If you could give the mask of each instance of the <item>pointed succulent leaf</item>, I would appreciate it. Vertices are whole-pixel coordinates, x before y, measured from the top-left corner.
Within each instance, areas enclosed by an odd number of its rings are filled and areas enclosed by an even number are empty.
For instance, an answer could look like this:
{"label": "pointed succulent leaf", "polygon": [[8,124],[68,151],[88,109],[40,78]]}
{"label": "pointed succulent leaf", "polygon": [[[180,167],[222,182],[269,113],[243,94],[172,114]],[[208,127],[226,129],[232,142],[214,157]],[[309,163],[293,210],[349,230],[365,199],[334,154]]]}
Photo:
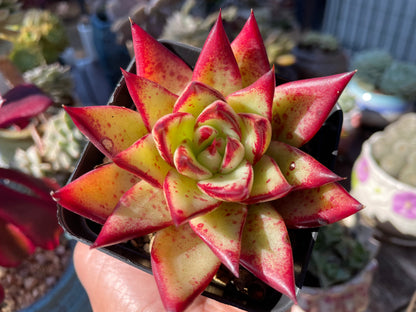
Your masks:
{"label": "pointed succulent leaf", "polygon": [[0,241],[0,266],[5,267],[16,267],[25,259],[35,251],[35,245],[15,226],[0,219],[0,237],[2,238]]}
{"label": "pointed succulent leaf", "polygon": [[247,209],[246,205],[239,203],[229,203],[223,202],[219,207],[207,214],[194,218],[189,221],[190,226],[198,235],[212,250],[226,267],[237,277],[239,276],[239,264],[241,245],[241,236],[247,212]]}
{"label": "pointed succulent leaf", "polygon": [[273,101],[275,86],[275,78],[274,69],[271,69],[251,85],[243,89],[237,91],[229,95],[226,99],[228,104],[233,108],[236,113],[253,113],[265,117],[271,122]]}
{"label": "pointed succulent leaf", "polygon": [[211,250],[197,235],[187,223],[179,227],[171,226],[156,233],[152,244],[151,255],[151,263],[152,269],[159,291],[162,301],[167,311],[182,311],[199,295],[204,291],[216,273],[221,263],[217,256]]}
{"label": "pointed succulent leaf", "polygon": [[245,147],[245,157],[250,163],[254,164],[261,158],[268,148],[271,140],[272,134],[272,129],[269,120],[259,115],[246,113],[240,113],[239,116],[241,121],[242,127],[242,137],[241,141]]}
{"label": "pointed succulent leaf", "polygon": [[169,211],[164,198],[163,190],[152,186],[143,180],[136,184],[122,196],[119,203],[113,212],[106,221],[92,247],[101,247],[114,244],[155,232],[156,231],[173,224]]}
{"label": "pointed succulent leaf", "polygon": [[164,185],[164,191],[166,200],[171,213],[172,218],[175,224],[178,225],[187,221],[191,218],[202,213],[208,212],[219,206],[221,202],[207,195],[199,190],[195,180],[179,174],[176,170],[172,169],[166,177]]}
{"label": "pointed succulent leaf", "polygon": [[299,149],[282,142],[272,141],[266,154],[270,156],[276,161],[283,173],[286,179],[295,189],[310,188],[318,187],[327,183],[334,182],[343,179],[324,166],[311,156],[307,154]]}
{"label": "pointed succulent leaf", "polygon": [[137,140],[148,132],[140,115],[138,112],[123,107],[113,106],[107,106],[71,107],[64,107],[66,111],[70,116],[80,131],[106,156],[111,158],[128,147]]}
{"label": "pointed succulent leaf", "polygon": [[113,211],[122,195],[141,179],[136,176],[112,163],[99,167],[85,174],[53,193],[53,197],[61,206],[95,222],[103,224],[108,217]]}
{"label": "pointed succulent leaf", "polygon": [[221,132],[227,136],[231,136],[239,139],[241,138],[241,134],[239,122],[240,118],[232,109],[226,102],[220,101],[215,101],[215,102],[206,107],[201,114],[197,117],[197,127],[204,125],[208,125],[216,129]]}
{"label": "pointed succulent leaf", "polygon": [[157,121],[152,131],[153,138],[156,144],[156,146],[161,156],[169,165],[174,166],[173,156],[177,147],[184,142],[188,141],[192,141],[195,123],[195,118],[191,114],[179,112],[166,115]]}
{"label": "pointed succulent leaf", "polygon": [[231,44],[231,47],[240,69],[243,83],[243,87],[249,86],[253,83],[268,71],[270,70],[270,66],[265,47],[256,21],[253,12],[251,12],[250,16],[243,28]]}
{"label": "pointed succulent leaf", "polygon": [[257,164],[253,167],[254,171],[254,177],[253,186],[251,190],[250,197],[243,202],[250,204],[261,202],[269,201],[285,196],[288,192],[292,190],[292,186],[287,182],[282,173],[278,165],[270,156],[264,155]]}
{"label": "pointed succulent leaf", "polygon": [[263,203],[249,206],[245,225],[242,238],[242,246],[240,263],[248,270],[261,280],[278,291],[287,296],[296,303],[293,255],[288,233],[284,221],[277,211],[268,203]]}
{"label": "pointed succulent leaf", "polygon": [[226,96],[242,88],[242,81],[240,72],[228,39],[223,26],[221,18],[221,13],[218,17],[206,40],[193,72],[192,80],[201,82],[214,88]]}
{"label": "pointed succulent leaf", "polygon": [[294,191],[288,195],[273,202],[273,205],[285,220],[286,225],[290,228],[308,228],[317,227],[333,223],[345,218],[357,212],[363,208],[363,205],[350,196],[348,192],[337,183],[330,183],[317,188]]}
{"label": "pointed succulent leaf", "polygon": [[356,72],[350,72],[330,76],[300,80],[283,84],[276,87],[272,112],[273,139],[284,142],[296,147],[300,147],[311,139],[320,128],[338,99],[341,93],[354,74]]}
{"label": "pointed succulent leaf", "polygon": [[122,70],[129,93],[149,132],[151,132],[152,129],[157,120],[163,116],[171,113],[174,105],[178,97],[160,85],[150,80]]}
{"label": "pointed succulent leaf", "polygon": [[186,112],[192,114],[195,118],[210,104],[218,100],[226,101],[222,94],[218,91],[200,82],[196,81],[191,81],[178,99],[174,105],[173,112]]}
{"label": "pointed succulent leaf", "polygon": [[156,187],[162,188],[163,182],[168,172],[172,167],[162,159],[155,145],[152,135],[149,133],[141,138],[128,148],[115,156],[113,160],[118,166],[126,170],[127,170],[143,179],[152,185]]}
{"label": "pointed succulent leaf", "polygon": [[219,172],[223,174],[229,173],[237,167],[241,162],[244,158],[245,154],[245,149],[242,143],[238,140],[232,137],[227,137],[227,139],[224,154]]}
{"label": "pointed succulent leaf", "polygon": [[198,181],[197,185],[200,190],[209,196],[224,201],[237,202],[242,201],[248,198],[250,194],[253,183],[253,169],[250,163],[244,160],[234,171],[226,174],[219,174],[210,179]]}
{"label": "pointed succulent leaf", "polygon": [[[8,184],[0,183],[0,219],[12,224],[20,230],[34,245],[42,248],[51,250],[59,245],[59,238],[62,233],[62,228],[59,226],[56,214],[56,205],[51,198],[47,199],[41,198],[31,194],[27,194],[12,187],[5,186]],[[43,183],[40,179],[38,183]]]}
{"label": "pointed succulent leaf", "polygon": [[208,147],[198,154],[197,159],[199,163],[207,168],[212,172],[217,172],[220,168],[223,160],[223,156],[225,149],[225,140],[220,137],[216,137],[211,143]]}
{"label": "pointed succulent leaf", "polygon": [[185,62],[156,40],[147,33],[139,26],[133,22],[131,22],[133,45],[136,62],[136,74],[146,78],[159,84],[175,94],[180,94],[192,77],[192,71]]}
{"label": "pointed succulent leaf", "polygon": [[196,128],[194,134],[193,142],[195,147],[196,152],[200,152],[209,146],[214,140],[217,136],[219,132],[214,128],[211,126],[206,125],[202,125],[202,126]]}
{"label": "pointed succulent leaf", "polygon": [[25,84],[14,87],[0,98],[0,128],[6,128],[14,124],[21,128],[25,127],[30,123],[30,119],[45,111],[50,106],[53,104],[53,100],[37,87],[32,84]]}
{"label": "pointed succulent leaf", "polygon": [[213,174],[208,169],[199,163],[194,154],[191,148],[188,143],[183,143],[179,145],[174,154],[174,163],[176,168],[179,173],[195,180],[198,180],[210,178]]}

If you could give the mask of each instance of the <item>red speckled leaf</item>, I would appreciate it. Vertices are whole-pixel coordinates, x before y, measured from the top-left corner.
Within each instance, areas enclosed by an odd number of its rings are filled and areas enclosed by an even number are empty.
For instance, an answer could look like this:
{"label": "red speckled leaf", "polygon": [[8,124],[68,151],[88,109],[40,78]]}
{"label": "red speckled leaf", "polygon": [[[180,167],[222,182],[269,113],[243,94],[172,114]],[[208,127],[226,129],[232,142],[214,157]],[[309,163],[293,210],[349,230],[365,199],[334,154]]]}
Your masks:
{"label": "red speckled leaf", "polygon": [[219,267],[221,262],[208,246],[201,240],[187,223],[179,227],[171,226],[156,233],[152,244],[151,257],[152,270],[157,284],[162,301],[167,311],[184,311],[189,304],[199,295],[204,291],[216,273]]}
{"label": "red speckled leaf", "polygon": [[221,202],[201,192],[197,186],[196,181],[180,174],[173,168],[166,177],[164,185],[164,192],[174,223],[178,225],[188,221],[190,218],[202,213],[206,213],[219,206]]}
{"label": "red speckled leaf", "polygon": [[241,238],[243,227],[247,213],[247,209],[246,205],[239,203],[229,203],[223,202],[218,208],[207,214],[194,218],[189,221],[190,226],[213,251],[225,266],[237,277],[239,276],[239,264],[241,245]]}
{"label": "red speckled leaf", "polygon": [[250,193],[250,197],[243,202],[247,203],[252,204],[260,202],[268,201],[276,199],[286,195],[293,187],[287,182],[282,173],[279,167],[276,163],[270,156],[264,155],[260,160],[254,167],[254,179],[253,186]]}
{"label": "red speckled leaf", "polygon": [[266,118],[256,114],[244,113],[246,114],[240,113],[239,116],[241,120],[242,137],[241,141],[245,147],[245,157],[250,163],[255,164],[261,158],[268,148],[270,143],[272,134],[272,130],[270,122]]}
{"label": "red speckled leaf", "polygon": [[175,94],[180,94],[192,77],[192,71],[186,63],[143,30],[142,28],[133,22],[131,22],[131,27],[134,51],[136,62],[136,74],[146,78],[159,84]]}
{"label": "red speckled leaf", "polygon": [[240,69],[241,74],[244,87],[248,86],[254,82],[268,71],[270,70],[270,66],[264,44],[256,21],[252,10],[249,18],[241,31],[231,44],[232,49]]}
{"label": "red speckled leaf", "polygon": [[128,147],[148,132],[142,119],[139,113],[124,107],[112,106],[91,106],[87,107],[64,107],[66,111],[83,134],[106,156],[111,158]]}
{"label": "red speckled leaf", "polygon": [[336,103],[341,93],[352,77],[355,72],[349,72],[330,76],[301,80],[287,83],[276,87],[272,112],[273,139],[284,142],[296,147],[300,147],[312,138],[320,128],[332,109]]}
{"label": "red speckled leaf", "polygon": [[141,115],[148,130],[150,132],[157,120],[163,116],[173,112],[172,110],[177,98],[177,96],[158,84],[150,80],[122,70],[129,93],[137,109]]}
{"label": "red speckled leaf", "polygon": [[99,167],[85,174],[53,193],[53,198],[62,206],[82,216],[90,219],[96,222],[103,224],[108,217],[113,211],[122,195],[135,184],[141,180],[138,177],[112,163]]}
{"label": "red speckled leaf", "polygon": [[165,201],[163,192],[161,189],[153,187],[145,181],[141,181],[136,184],[122,196],[119,203],[111,215],[104,224],[96,240],[92,247],[101,247],[114,244],[145,235],[156,231],[173,224],[169,211]]}
{"label": "red speckled leaf", "polygon": [[233,171],[226,174],[219,174],[210,179],[198,181],[197,185],[201,191],[214,198],[224,201],[238,202],[246,199],[249,197],[253,183],[253,169],[250,163],[244,161]]}
{"label": "red speckled leaf", "polygon": [[273,205],[285,220],[286,225],[290,228],[308,228],[317,227],[333,223],[345,218],[357,212],[364,207],[356,200],[344,189],[337,183],[330,183],[317,188],[294,191],[285,197],[272,202]]}
{"label": "red speckled leaf", "polygon": [[343,179],[324,166],[312,157],[299,149],[284,143],[276,141],[272,141],[267,152],[267,155],[271,156],[277,163],[282,171],[284,176],[287,180],[295,189],[310,188],[318,187],[325,184],[341,180]]}
{"label": "red speckled leaf", "polygon": [[221,93],[214,89],[200,82],[196,81],[192,81],[186,88],[180,96],[174,106],[173,112],[184,112],[192,114],[195,118],[210,104],[218,100],[226,101]]}
{"label": "red speckled leaf", "polygon": [[147,134],[125,150],[116,155],[113,160],[118,166],[131,172],[156,187],[162,188],[163,182],[168,172],[172,167],[162,159],[155,145],[153,138],[151,134]]}
{"label": "red speckled leaf", "polygon": [[0,219],[0,266],[5,267],[14,267],[18,266],[21,262],[35,251],[35,245],[16,227],[9,223],[6,223],[4,220]]}
{"label": "red speckled leaf", "polygon": [[273,101],[275,86],[275,78],[274,69],[271,69],[251,85],[243,89],[237,91],[227,96],[227,103],[238,113],[253,113],[265,117],[271,122]]}
{"label": "red speckled leaf", "polygon": [[192,80],[199,81],[212,87],[221,92],[225,96],[226,96],[242,88],[242,81],[240,72],[228,39],[223,26],[221,18],[221,14],[219,14],[217,21],[211,30],[206,40],[200,55],[194,69]]}
{"label": "red speckled leaf", "polygon": [[269,203],[248,206],[248,212],[242,238],[241,258],[240,263],[248,270],[267,284],[296,302],[294,275],[294,266],[291,246],[288,233],[283,219]]}

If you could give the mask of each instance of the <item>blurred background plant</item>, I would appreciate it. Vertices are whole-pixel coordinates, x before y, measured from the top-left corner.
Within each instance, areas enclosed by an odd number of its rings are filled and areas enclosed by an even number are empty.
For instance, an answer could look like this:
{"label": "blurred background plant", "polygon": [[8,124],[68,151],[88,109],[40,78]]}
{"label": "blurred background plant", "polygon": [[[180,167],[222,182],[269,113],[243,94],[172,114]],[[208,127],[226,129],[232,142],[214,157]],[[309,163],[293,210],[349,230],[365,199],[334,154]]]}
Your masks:
{"label": "blurred background plant", "polygon": [[375,49],[377,50],[365,50],[355,53],[351,59],[350,68],[353,69],[357,69],[357,73],[354,78],[361,83],[366,89],[400,97],[406,100],[414,101],[416,97],[416,65],[411,63],[395,60],[387,51]]}

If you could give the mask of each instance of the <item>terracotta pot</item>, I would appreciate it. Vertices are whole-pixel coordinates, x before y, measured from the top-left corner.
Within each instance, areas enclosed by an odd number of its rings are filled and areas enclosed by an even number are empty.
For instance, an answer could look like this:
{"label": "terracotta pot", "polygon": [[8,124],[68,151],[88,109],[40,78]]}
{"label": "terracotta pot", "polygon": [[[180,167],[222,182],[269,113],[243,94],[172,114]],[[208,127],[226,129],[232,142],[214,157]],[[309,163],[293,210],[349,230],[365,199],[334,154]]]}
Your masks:
{"label": "terracotta pot", "polygon": [[[247,272],[251,276],[250,281],[244,288],[238,287],[243,281],[232,277],[233,280],[227,283],[213,281],[202,294],[219,301],[248,311],[286,311],[293,305],[292,301]],[[333,167],[341,129],[342,121],[342,111],[337,107],[317,134],[305,147],[307,151],[329,168]],[[289,233],[293,251],[295,267],[295,279],[297,288],[302,286],[317,230],[313,229],[304,230],[290,230]],[[58,215],[60,223],[67,232],[76,239],[90,245],[96,238],[100,230],[101,226],[61,207],[58,207]],[[151,274],[150,255],[144,251],[136,248],[129,242],[102,248],[103,251],[125,262]],[[103,156],[90,142],[86,147],[77,167],[70,180],[73,180],[92,169],[103,161]],[[192,68],[198,57],[200,50],[189,46],[167,41],[162,41],[165,45],[184,60]],[[108,104],[130,107],[134,107],[123,78],[119,83],[110,99]],[[218,275],[230,275],[229,271],[221,266]],[[134,72],[135,66],[132,62],[127,70]],[[276,80],[282,84],[281,79]]]}

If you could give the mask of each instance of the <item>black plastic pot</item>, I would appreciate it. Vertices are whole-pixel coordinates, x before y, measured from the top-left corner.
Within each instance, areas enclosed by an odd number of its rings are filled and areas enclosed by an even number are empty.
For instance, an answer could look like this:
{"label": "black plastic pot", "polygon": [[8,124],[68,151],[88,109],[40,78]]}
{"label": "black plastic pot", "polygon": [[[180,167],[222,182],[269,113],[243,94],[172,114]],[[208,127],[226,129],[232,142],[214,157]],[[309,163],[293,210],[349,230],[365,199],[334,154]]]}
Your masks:
{"label": "black plastic pot", "polygon": [[[249,311],[287,311],[293,303],[288,298],[257,279],[249,273],[244,272],[251,276],[247,285],[241,286],[242,281],[234,278],[227,283],[220,283],[213,280],[204,292],[203,295],[233,306]],[[337,106],[318,133],[304,148],[309,153],[329,168],[333,168],[342,124],[342,110]],[[290,230],[289,233],[292,246],[295,266],[295,279],[297,288],[301,288],[303,283],[314,242],[317,234],[317,229],[304,229],[300,230]],[[95,240],[101,228],[99,225],[58,205],[58,212],[59,222],[66,232],[81,242],[91,245]],[[103,248],[102,251],[151,274],[150,257],[148,253],[133,246],[130,241]],[[70,180],[71,181],[91,170],[97,165],[101,164],[104,156],[89,142],[86,147]],[[193,67],[198,57],[200,50],[189,46],[167,41],[162,41],[166,46],[183,59],[189,66]],[[108,103],[108,104],[135,108],[129,94],[125,82],[121,79]],[[229,271],[221,266],[218,275],[230,276]],[[129,66],[128,70],[134,72],[135,68],[133,61]],[[277,83],[282,84],[284,80],[277,78]]]}

